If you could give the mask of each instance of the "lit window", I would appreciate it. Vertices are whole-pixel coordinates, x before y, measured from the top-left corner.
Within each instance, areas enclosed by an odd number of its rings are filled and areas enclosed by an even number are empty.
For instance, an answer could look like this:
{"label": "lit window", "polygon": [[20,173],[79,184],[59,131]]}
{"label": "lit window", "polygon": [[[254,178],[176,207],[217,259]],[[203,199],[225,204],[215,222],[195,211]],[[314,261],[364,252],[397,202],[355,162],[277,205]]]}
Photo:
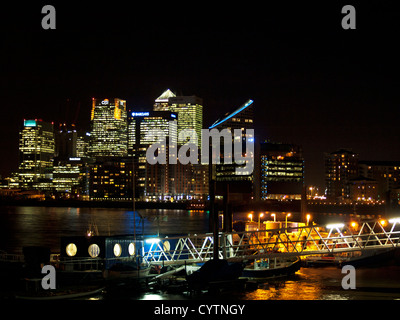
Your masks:
{"label": "lit window", "polygon": [[99,246],[96,244],[91,244],[88,249],[88,252],[91,257],[94,258],[99,256],[100,250]]}
{"label": "lit window", "polygon": [[135,247],[134,243],[130,243],[128,247],[128,252],[130,256],[131,254],[131,256],[135,254]]}
{"label": "lit window", "polygon": [[170,251],[170,242],[167,240],[163,242],[163,250],[166,252]]}
{"label": "lit window", "polygon": [[77,252],[77,248],[75,244],[73,243],[71,243],[66,246],[66,251],[67,255],[73,257],[71,256],[75,256]]}
{"label": "lit window", "polygon": [[120,244],[119,245],[118,243],[114,245],[113,251],[115,256],[118,257],[120,256],[122,252],[122,248]]}

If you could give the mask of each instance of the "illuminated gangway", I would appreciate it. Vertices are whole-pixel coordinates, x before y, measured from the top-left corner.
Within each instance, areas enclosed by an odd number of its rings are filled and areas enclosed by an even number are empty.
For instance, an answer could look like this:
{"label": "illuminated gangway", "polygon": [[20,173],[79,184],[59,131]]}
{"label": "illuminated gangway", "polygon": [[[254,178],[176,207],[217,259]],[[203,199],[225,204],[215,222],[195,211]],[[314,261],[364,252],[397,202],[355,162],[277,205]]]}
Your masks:
{"label": "illuminated gangway", "polygon": [[[241,261],[250,259],[297,256],[328,254],[392,248],[399,246],[400,234],[400,218],[388,220],[376,220],[361,222],[357,224],[353,223],[343,224],[320,225],[264,230],[223,233],[219,233],[219,258],[231,261]],[[151,264],[176,265],[188,263],[198,263],[213,259],[213,234],[205,234],[199,235],[195,234],[182,237],[151,238],[146,240],[148,250],[144,254],[144,260]]]}

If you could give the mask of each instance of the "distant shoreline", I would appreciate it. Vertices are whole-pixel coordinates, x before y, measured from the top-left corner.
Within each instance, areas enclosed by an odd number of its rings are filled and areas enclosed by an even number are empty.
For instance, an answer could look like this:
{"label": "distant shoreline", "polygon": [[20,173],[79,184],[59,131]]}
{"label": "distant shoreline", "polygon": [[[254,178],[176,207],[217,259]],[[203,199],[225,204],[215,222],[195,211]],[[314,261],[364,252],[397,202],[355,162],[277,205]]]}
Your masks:
{"label": "distant shoreline", "polygon": [[[133,205],[132,201],[90,201],[68,200],[49,200],[45,201],[31,200],[2,200],[0,203],[1,206],[27,206],[50,207],[72,207],[81,208],[85,207],[92,208],[128,208],[133,209]],[[139,201],[135,202],[135,209],[187,209],[187,203],[181,202],[152,202]]]}

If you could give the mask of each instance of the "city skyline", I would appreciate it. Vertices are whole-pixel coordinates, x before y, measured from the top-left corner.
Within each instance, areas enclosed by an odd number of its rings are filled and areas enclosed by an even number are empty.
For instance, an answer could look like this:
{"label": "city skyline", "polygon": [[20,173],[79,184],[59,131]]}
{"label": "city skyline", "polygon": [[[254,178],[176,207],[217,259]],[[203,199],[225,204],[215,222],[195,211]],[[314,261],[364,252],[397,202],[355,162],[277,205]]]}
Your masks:
{"label": "city skyline", "polygon": [[[251,7],[236,9],[229,16],[221,10],[204,7],[181,16],[175,7],[161,8],[156,12],[140,7],[141,18],[136,12],[124,12],[124,7],[75,8],[57,5],[57,29],[45,31],[40,26],[40,8],[32,4],[22,10],[19,21],[7,21],[8,27],[3,28],[2,72],[1,77],[3,101],[8,101],[13,107],[2,107],[4,123],[1,130],[1,146],[10,157],[0,159],[0,174],[5,177],[18,167],[18,134],[23,119],[38,118],[58,122],[75,122],[78,128],[89,128],[91,97],[118,97],[127,101],[128,109],[151,108],[156,98],[168,88],[181,95],[195,95],[203,99],[205,127],[249,98],[255,101],[255,134],[268,139],[302,146],[305,163],[305,184],[323,185],[324,173],[324,152],[332,152],[341,148],[349,148],[360,155],[360,159],[375,161],[395,161],[400,159],[398,126],[397,63],[398,50],[395,43],[397,21],[389,5],[357,5],[357,30],[342,30],[340,23],[342,17],[340,4],[320,6],[302,4],[285,8],[281,5],[274,5],[265,12]],[[119,18],[119,23],[98,24],[104,14]]]}

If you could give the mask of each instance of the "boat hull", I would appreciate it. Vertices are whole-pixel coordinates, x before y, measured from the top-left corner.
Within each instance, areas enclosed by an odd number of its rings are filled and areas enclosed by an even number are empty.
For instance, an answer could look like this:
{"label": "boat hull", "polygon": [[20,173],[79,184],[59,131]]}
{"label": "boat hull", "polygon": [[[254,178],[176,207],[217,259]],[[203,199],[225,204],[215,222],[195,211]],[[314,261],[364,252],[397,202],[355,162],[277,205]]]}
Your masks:
{"label": "boat hull", "polygon": [[146,267],[148,268],[143,268],[135,270],[120,271],[112,270],[104,270],[103,275],[106,281],[107,280],[124,280],[129,279],[134,280],[138,280],[147,278],[149,276],[150,268],[151,267]]}
{"label": "boat hull", "polygon": [[294,262],[288,265],[280,267],[274,268],[261,268],[257,269],[251,268],[244,268],[242,273],[242,277],[253,279],[262,278],[272,278],[291,275],[298,271],[300,269],[301,263],[300,259],[296,259]]}
{"label": "boat hull", "polygon": [[390,264],[394,260],[395,254],[395,249],[392,248],[388,249],[383,249],[371,250],[371,252],[365,253],[358,257],[349,259],[348,261],[342,261],[341,266],[347,265],[351,265],[355,267],[367,267],[380,266]]}

